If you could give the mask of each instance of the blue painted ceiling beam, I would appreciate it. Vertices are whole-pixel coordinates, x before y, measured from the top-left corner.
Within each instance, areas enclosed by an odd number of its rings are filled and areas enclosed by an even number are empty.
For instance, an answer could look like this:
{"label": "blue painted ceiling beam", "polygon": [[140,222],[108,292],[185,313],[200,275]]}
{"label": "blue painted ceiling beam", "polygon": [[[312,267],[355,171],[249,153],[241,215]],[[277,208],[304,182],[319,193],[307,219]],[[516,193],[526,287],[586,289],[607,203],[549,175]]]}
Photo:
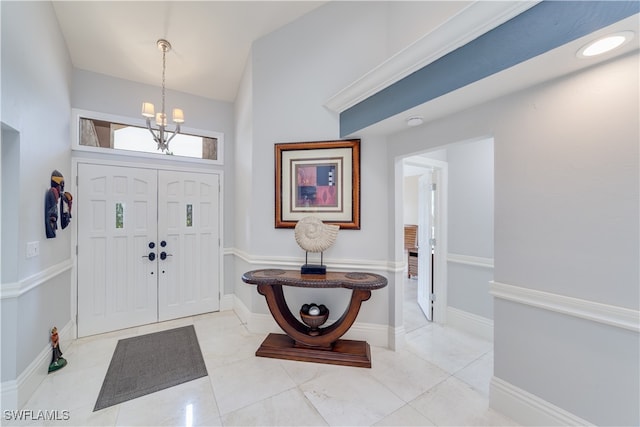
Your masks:
{"label": "blue painted ceiling beam", "polygon": [[519,15],[375,94],[346,110],[340,114],[340,136],[345,136],[390,117],[511,67],[640,12],[640,1],[543,1]]}

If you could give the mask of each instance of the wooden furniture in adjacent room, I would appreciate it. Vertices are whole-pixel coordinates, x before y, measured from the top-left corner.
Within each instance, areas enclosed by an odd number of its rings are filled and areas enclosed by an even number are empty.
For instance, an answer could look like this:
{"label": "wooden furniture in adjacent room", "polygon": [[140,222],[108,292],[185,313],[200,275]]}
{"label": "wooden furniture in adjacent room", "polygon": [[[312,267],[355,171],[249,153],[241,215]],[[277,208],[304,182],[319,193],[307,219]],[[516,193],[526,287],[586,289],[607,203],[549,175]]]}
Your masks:
{"label": "wooden furniture in adjacent room", "polygon": [[417,237],[418,225],[404,225],[404,247],[408,254],[408,278],[418,275],[418,256]]}
{"label": "wooden furniture in adjacent room", "polygon": [[[340,339],[354,323],[362,303],[370,298],[372,290],[383,288],[387,285],[387,278],[377,274],[361,272],[346,273],[340,272],[331,272],[321,275],[302,275],[299,270],[266,269],[246,272],[241,278],[245,283],[257,285],[258,292],[265,297],[269,308],[273,317],[287,335],[270,333],[256,352],[256,356],[370,368],[371,364],[370,346],[366,341],[344,340]],[[310,326],[298,320],[290,310],[284,298],[283,286],[289,286],[309,288],[344,288],[352,290],[350,303],[340,318],[328,327],[321,327],[317,324]],[[304,321],[309,322],[309,314],[301,315]],[[329,312],[320,321],[325,322]]]}

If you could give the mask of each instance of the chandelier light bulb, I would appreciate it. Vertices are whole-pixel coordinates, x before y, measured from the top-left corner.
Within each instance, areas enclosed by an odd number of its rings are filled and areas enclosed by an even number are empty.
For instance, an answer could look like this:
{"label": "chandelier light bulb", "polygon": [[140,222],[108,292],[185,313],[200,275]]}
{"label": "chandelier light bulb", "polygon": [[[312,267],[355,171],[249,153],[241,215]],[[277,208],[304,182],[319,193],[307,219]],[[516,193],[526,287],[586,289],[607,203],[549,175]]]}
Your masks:
{"label": "chandelier light bulb", "polygon": [[163,127],[167,125],[167,121],[166,114],[162,113],[157,113],[156,116],[156,124]]}
{"label": "chandelier light bulb", "polygon": [[143,102],[142,107],[142,116],[148,118],[153,118],[155,115],[155,109],[153,103]]}
{"label": "chandelier light bulb", "polygon": [[173,122],[178,123],[184,123],[184,114],[182,110],[183,109],[175,108],[174,107],[172,116]]}

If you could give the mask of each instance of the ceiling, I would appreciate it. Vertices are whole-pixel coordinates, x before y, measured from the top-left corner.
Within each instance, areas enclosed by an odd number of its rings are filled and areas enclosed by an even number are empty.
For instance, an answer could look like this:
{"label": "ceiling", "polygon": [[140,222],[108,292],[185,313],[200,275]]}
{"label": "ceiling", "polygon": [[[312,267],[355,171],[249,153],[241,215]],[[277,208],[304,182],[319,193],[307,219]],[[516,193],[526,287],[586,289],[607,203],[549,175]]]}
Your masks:
{"label": "ceiling", "polygon": [[[74,1],[56,1],[52,1],[74,67],[115,77],[156,86],[160,86],[162,56],[156,45],[158,38],[166,38],[174,47],[167,57],[166,87],[170,89],[228,102],[234,101],[253,41],[288,24],[327,2],[325,1]],[[639,38],[637,34],[633,41],[620,50],[597,59],[587,60],[577,58],[575,52],[592,37],[584,37],[477,82],[358,131],[358,136],[387,135],[406,130],[406,119],[413,115],[423,116],[426,122],[544,81],[564,75],[638,49]],[[638,30],[638,14],[606,28],[598,31],[594,35],[623,30]]]}
{"label": "ceiling", "polygon": [[155,42],[162,37],[172,44],[172,52],[167,55],[166,88],[218,100],[233,102],[253,41],[295,20],[326,2],[322,1],[52,1],[74,67],[123,79],[159,86],[161,81],[162,55]]}
{"label": "ceiling", "polygon": [[[521,90],[592,67],[596,65],[637,51],[640,47],[640,35],[637,31],[640,27],[640,16],[636,14],[584,36],[511,67],[429,101],[377,122],[354,133],[361,137],[396,134],[404,131],[411,132],[412,128],[408,127],[407,120],[412,117],[420,117],[426,123]],[[580,57],[576,54],[584,46],[604,36],[627,31],[635,32],[634,37],[622,47],[602,55],[589,58]]]}

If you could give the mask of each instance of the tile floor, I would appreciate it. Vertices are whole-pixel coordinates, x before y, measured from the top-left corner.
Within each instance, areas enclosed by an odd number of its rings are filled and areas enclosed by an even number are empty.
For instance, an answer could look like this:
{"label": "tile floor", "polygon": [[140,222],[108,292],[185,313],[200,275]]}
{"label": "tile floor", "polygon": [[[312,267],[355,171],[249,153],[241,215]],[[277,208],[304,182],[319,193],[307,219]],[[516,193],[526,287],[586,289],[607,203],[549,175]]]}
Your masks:
{"label": "tile floor", "polygon": [[[62,350],[70,364],[63,369],[48,376],[23,409],[30,410],[68,410],[68,421],[28,422],[17,425],[144,426],[309,426],[313,425],[364,426],[515,425],[514,421],[488,408],[488,390],[493,368],[493,352],[491,343],[450,328],[428,323],[415,303],[415,280],[407,280],[405,286],[405,322],[407,334],[405,348],[396,352],[384,348],[372,347],[373,368],[366,369],[254,357],[254,353],[265,336],[249,333],[234,312],[228,311],[192,317],[77,340]],[[194,324],[209,376],[92,413],[92,411],[113,352],[119,339],[180,326]],[[16,425],[9,422],[3,418],[2,425]]]}

